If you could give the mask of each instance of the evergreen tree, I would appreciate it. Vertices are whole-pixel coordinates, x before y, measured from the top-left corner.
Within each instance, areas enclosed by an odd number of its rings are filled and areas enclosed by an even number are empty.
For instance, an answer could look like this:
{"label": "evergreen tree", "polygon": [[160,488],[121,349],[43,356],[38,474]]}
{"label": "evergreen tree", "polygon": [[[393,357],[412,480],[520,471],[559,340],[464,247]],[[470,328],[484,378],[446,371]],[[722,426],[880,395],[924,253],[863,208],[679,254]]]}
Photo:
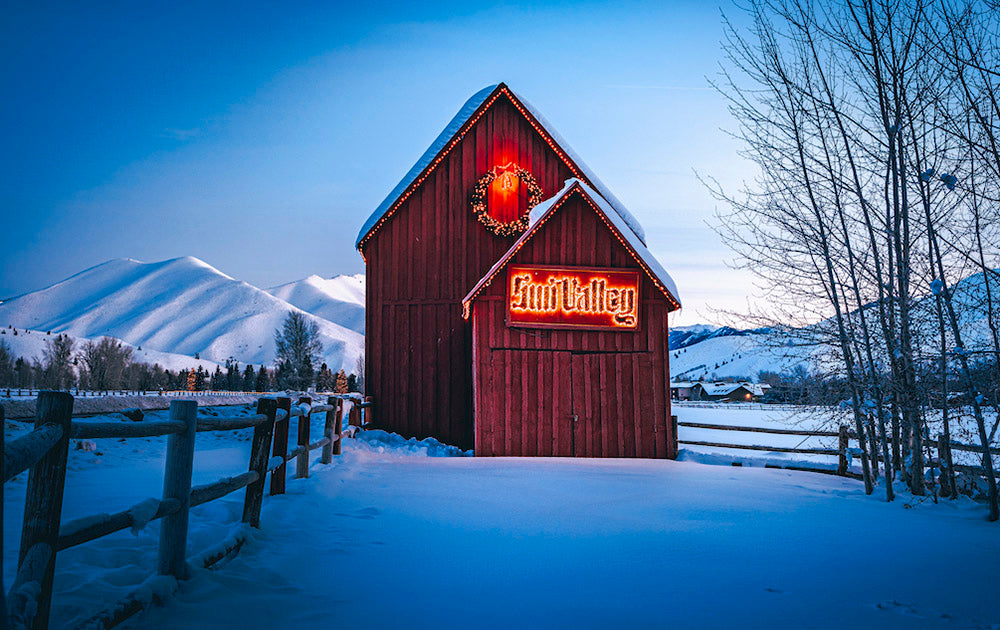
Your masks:
{"label": "evergreen tree", "polygon": [[328,392],[332,391],[335,385],[335,379],[333,374],[325,362],[321,366],[316,378],[316,390],[320,392]]}
{"label": "evergreen tree", "polygon": [[208,374],[206,370],[205,370],[200,364],[195,372],[194,391],[205,391],[206,387],[206,382],[208,379]]}
{"label": "evergreen tree", "polygon": [[249,392],[254,391],[255,379],[255,372],[251,364],[247,364],[244,370],[240,389],[245,392]]}
{"label": "evergreen tree", "polygon": [[339,394],[344,393],[348,393],[348,380],[343,368],[337,373],[336,378],[334,392]]}
{"label": "evergreen tree", "polygon": [[256,374],[254,385],[254,390],[257,392],[264,392],[271,391],[270,378],[268,371],[262,364]]}
{"label": "evergreen tree", "polygon": [[286,361],[279,362],[274,372],[274,380],[278,389],[285,390],[294,388],[295,375],[290,363]]}
{"label": "evergreen tree", "polygon": [[238,391],[241,387],[242,380],[238,368],[238,363],[231,358],[226,360],[226,370],[225,389],[231,391]]}
{"label": "evergreen tree", "polygon": [[356,374],[352,373],[347,376],[347,387],[349,392],[358,392],[359,390],[358,378]]}
{"label": "evergreen tree", "polygon": [[225,376],[220,368],[217,364],[215,371],[212,375],[210,382],[210,389],[213,391],[222,391],[225,387]]}

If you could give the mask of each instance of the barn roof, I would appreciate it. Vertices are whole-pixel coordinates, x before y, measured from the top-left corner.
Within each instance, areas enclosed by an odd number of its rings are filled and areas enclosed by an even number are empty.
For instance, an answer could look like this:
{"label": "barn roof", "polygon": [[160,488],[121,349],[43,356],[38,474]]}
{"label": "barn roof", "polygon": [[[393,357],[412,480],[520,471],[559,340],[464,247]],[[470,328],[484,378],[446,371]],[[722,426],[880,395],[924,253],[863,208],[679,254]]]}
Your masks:
{"label": "barn roof", "polygon": [[587,199],[609,227],[617,234],[622,242],[633,254],[653,282],[678,309],[681,305],[678,292],[674,281],[638,236],[629,227],[614,207],[595,190],[579,179],[572,178],[566,181],[562,189],[553,196],[537,205],[531,210],[529,227],[466,296],[463,300],[463,316],[468,318],[471,301],[491,282],[493,278],[509,261],[516,253],[538,230],[547,219],[562,206],[562,202],[575,192]]}
{"label": "barn roof", "polygon": [[408,195],[458,142],[471,122],[502,94],[507,96],[516,107],[530,118],[534,118],[533,126],[552,143],[577,176],[589,182],[614,209],[640,241],[645,244],[645,233],[638,221],[596,176],[537,110],[502,82],[480,90],[469,99],[429,147],[369,217],[359,232],[356,242],[356,248],[360,249],[363,242],[379,225],[383,220],[388,218]]}

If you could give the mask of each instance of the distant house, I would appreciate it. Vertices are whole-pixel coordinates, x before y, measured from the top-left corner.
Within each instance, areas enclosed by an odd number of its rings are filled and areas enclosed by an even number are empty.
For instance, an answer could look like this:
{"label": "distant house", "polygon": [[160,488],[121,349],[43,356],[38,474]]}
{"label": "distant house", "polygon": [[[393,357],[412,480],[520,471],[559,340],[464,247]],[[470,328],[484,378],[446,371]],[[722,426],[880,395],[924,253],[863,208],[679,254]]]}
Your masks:
{"label": "distant house", "polygon": [[691,400],[733,402],[749,402],[760,399],[769,388],[769,385],[744,382],[737,383],[717,382],[699,382],[694,384],[691,389]]}
{"label": "distant house", "polygon": [[671,382],[670,387],[671,399],[676,400],[685,401],[692,400],[692,393],[693,387],[697,384],[694,382],[688,382]]}

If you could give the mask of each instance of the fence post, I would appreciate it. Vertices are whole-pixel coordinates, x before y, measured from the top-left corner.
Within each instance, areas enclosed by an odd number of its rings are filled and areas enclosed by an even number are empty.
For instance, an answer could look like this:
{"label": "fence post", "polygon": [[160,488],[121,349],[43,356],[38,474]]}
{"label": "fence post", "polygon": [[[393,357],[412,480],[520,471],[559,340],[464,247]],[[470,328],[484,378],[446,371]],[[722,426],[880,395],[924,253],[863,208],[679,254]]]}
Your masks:
{"label": "fence post", "polygon": [[[847,426],[842,424],[839,428],[839,438],[838,451],[839,453],[837,474],[842,476],[846,475],[848,468],[848,460],[849,434]],[[863,435],[860,439],[864,439]]]}
{"label": "fence post", "polygon": [[197,418],[198,402],[193,400],[179,400],[171,402],[169,415],[170,420],[183,422],[186,428],[182,433],[168,435],[162,498],[180,501],[180,510],[165,517],[160,528],[158,563],[158,574],[163,575],[171,575],[178,579],[186,579],[189,574],[186,559],[187,538]]}
{"label": "fence post", "polygon": [[348,422],[349,426],[356,426],[360,427],[361,423],[360,418],[360,408],[358,403],[352,398],[352,406],[348,414],[349,418]]}
{"label": "fence post", "polygon": [[335,421],[337,409],[337,400],[334,396],[329,396],[326,403],[333,408],[326,412],[324,430],[324,437],[330,440],[322,449],[321,454],[321,464],[330,464],[332,461],[334,435],[339,435],[339,424],[334,432]]}
{"label": "fence post", "polygon": [[36,428],[49,424],[59,424],[63,432],[59,440],[30,470],[27,484],[23,524],[19,555],[19,569],[32,546],[41,543],[50,547],[51,555],[42,580],[33,627],[37,629],[47,628],[50,613],[57,543],[60,526],[72,413],[74,399],[68,392],[40,391],[36,404]]}
{"label": "fence post", "polygon": [[299,397],[298,404],[300,405],[304,403],[310,406],[309,412],[299,416],[297,430],[297,443],[299,447],[303,448],[296,460],[296,478],[307,478],[309,475],[309,461],[310,455],[308,447],[309,446],[311,423],[311,397]]}
{"label": "fence post", "polygon": [[335,421],[336,431],[336,435],[340,438],[333,444],[332,453],[334,455],[340,455],[342,451],[343,431],[343,399],[337,397]]}
{"label": "fence post", "polygon": [[670,415],[672,438],[672,455],[669,459],[676,459],[679,453],[678,434],[678,415]]}
{"label": "fence post", "polygon": [[942,480],[940,492],[941,496],[946,497],[957,498],[957,492],[952,464],[952,457],[950,443],[943,434],[939,434],[937,442],[938,454],[938,458],[942,472]]}
{"label": "fence post", "polygon": [[367,405],[363,410],[363,417],[359,419],[359,425],[362,426],[371,425],[374,429],[374,416],[375,418],[373,400],[371,396],[366,396],[364,400]]}
{"label": "fence post", "polygon": [[[7,619],[6,598],[7,590],[4,586],[3,577],[3,537],[2,516],[0,516],[0,620],[2,620],[3,628],[7,628]],[[0,404],[0,429],[4,429],[0,431],[0,452],[5,453],[5,413],[3,406]],[[0,479],[6,478],[5,471],[5,461],[6,457],[0,459]],[[4,503],[4,483],[0,482],[0,511]]]}
{"label": "fence post", "polygon": [[[287,454],[288,439],[291,415],[290,411],[291,399],[287,397],[276,398],[277,410],[282,410],[286,412],[285,418],[274,423],[272,456],[280,456],[284,458]],[[284,494],[285,490],[286,466],[282,464],[271,473],[270,496]]]}
{"label": "fence post", "polygon": [[262,398],[258,400],[257,413],[267,415],[267,420],[255,426],[251,448],[249,471],[254,471],[258,473],[257,480],[247,486],[246,490],[242,522],[247,523],[254,527],[259,528],[260,513],[263,500],[263,495],[268,465],[268,454],[271,449],[272,435],[274,431],[277,402],[274,398]]}

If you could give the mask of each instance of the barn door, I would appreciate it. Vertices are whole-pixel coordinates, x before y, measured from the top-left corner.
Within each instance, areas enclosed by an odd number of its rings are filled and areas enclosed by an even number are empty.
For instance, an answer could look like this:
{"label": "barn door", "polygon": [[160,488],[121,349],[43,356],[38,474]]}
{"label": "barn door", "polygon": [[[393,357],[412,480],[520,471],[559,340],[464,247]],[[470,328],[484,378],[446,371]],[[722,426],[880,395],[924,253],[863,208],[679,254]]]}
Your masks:
{"label": "barn door", "polygon": [[603,403],[606,398],[606,389],[602,387],[602,382],[606,383],[606,377],[602,379],[602,358],[608,355],[594,354],[573,354],[571,372],[572,394],[572,415],[573,425],[571,445],[573,457],[602,457],[605,450],[601,448],[603,435],[602,430],[604,423],[602,416]]}
{"label": "barn door", "polygon": [[572,394],[570,353],[558,351],[496,349],[491,351],[489,367],[484,379],[478,380],[476,433],[479,441],[479,454],[509,456],[572,456]]}
{"label": "barn door", "polygon": [[649,353],[590,353],[572,355],[572,416],[574,420],[572,447],[573,455],[579,457],[654,457],[654,416],[651,393],[643,384],[642,375],[649,362]]}

